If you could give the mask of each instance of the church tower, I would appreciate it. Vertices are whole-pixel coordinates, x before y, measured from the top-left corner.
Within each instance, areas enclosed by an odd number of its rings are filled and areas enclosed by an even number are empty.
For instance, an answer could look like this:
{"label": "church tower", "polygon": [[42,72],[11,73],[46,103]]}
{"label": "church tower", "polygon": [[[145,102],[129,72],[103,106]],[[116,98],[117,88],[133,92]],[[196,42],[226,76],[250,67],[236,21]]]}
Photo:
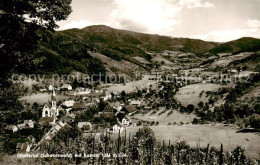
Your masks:
{"label": "church tower", "polygon": [[51,98],[51,106],[56,109],[56,95],[54,89],[53,90]]}
{"label": "church tower", "polygon": [[56,119],[57,116],[59,115],[57,107],[56,99],[56,95],[54,89],[51,96],[51,117],[54,117]]}

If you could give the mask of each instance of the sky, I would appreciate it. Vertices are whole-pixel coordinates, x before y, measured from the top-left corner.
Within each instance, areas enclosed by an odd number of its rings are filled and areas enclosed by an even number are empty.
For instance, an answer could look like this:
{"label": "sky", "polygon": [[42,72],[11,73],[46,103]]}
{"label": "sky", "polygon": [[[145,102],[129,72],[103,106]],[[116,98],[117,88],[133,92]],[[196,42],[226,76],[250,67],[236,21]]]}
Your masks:
{"label": "sky", "polygon": [[73,11],[67,20],[58,22],[60,28],[57,30],[63,30],[73,28],[82,28],[93,25],[106,25],[114,28],[139,32],[146,33],[164,35],[173,37],[194,38],[208,41],[225,42],[240,38],[245,36],[250,37],[260,38],[260,0],[72,0],[72,9]]}

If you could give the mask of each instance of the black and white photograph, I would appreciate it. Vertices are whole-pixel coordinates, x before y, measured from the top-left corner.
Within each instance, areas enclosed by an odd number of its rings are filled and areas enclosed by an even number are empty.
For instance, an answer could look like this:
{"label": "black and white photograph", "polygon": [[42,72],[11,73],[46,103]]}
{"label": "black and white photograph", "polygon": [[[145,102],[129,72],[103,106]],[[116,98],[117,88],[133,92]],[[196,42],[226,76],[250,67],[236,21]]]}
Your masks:
{"label": "black and white photograph", "polygon": [[260,165],[260,0],[0,0],[0,165],[149,165]]}

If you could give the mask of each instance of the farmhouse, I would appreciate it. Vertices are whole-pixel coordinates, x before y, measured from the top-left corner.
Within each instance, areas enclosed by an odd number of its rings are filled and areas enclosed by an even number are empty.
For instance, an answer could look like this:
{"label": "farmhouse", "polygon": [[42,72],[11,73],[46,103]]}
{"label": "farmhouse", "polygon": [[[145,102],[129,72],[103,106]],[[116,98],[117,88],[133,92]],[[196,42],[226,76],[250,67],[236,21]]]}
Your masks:
{"label": "farmhouse", "polygon": [[106,91],[104,91],[100,97],[102,99],[105,101],[112,98],[112,97],[111,93],[109,93]]}
{"label": "farmhouse", "polygon": [[50,131],[45,134],[40,142],[40,143],[44,141],[45,140],[49,140],[53,138],[56,134],[58,131],[59,133],[59,130],[65,126],[66,124],[67,126],[67,122],[62,120],[61,120],[53,126],[50,130],[48,130]]}
{"label": "farmhouse", "polygon": [[129,126],[131,124],[131,120],[127,117],[124,117],[122,120],[122,124],[125,126]]}
{"label": "farmhouse", "polygon": [[34,128],[34,121],[30,120],[24,120],[25,127],[28,128]]}
{"label": "farmhouse", "polygon": [[80,129],[84,132],[88,132],[92,130],[92,124],[89,122],[78,122],[78,128]]}
{"label": "farmhouse", "polygon": [[77,88],[76,90],[76,94],[79,95],[86,95],[91,93],[91,89],[85,88]]}
{"label": "farmhouse", "polygon": [[110,106],[114,108],[112,109],[117,109],[115,110],[119,111],[123,108],[122,107],[118,101],[116,102],[110,103]]}
{"label": "farmhouse", "polygon": [[113,112],[113,107],[108,104],[105,106],[103,113],[104,112],[105,113],[109,112]]}
{"label": "farmhouse", "polygon": [[114,125],[112,129],[113,131],[113,133],[118,133],[119,131],[122,132],[122,128],[118,125]]}
{"label": "farmhouse", "polygon": [[123,100],[120,100],[119,102],[121,106],[124,106],[125,104]]}
{"label": "farmhouse", "polygon": [[137,106],[135,107],[140,107],[141,103],[141,101],[137,100],[133,100],[129,103],[132,105]]}
{"label": "farmhouse", "polygon": [[16,151],[19,152],[30,152],[30,150],[31,144],[30,146],[28,142],[25,143],[17,143],[16,147]]}
{"label": "farmhouse", "polygon": [[74,103],[73,107],[71,108],[74,110],[84,110],[86,108],[85,103],[81,102],[79,103]]}
{"label": "farmhouse", "polygon": [[124,106],[121,111],[127,113],[132,113],[136,111],[137,111],[135,107],[132,105],[126,105],[128,106]]}
{"label": "farmhouse", "polygon": [[61,88],[61,90],[69,91],[72,90],[72,86],[69,84],[63,84]]}
{"label": "farmhouse", "polygon": [[114,118],[115,114],[112,112],[105,112],[102,116],[105,118],[109,118],[110,119]]}
{"label": "farmhouse", "polygon": [[65,101],[61,104],[66,108],[70,108],[74,105],[75,101],[73,100],[68,100],[66,101]]}
{"label": "farmhouse", "polygon": [[53,91],[54,89],[55,88],[51,85],[49,85],[48,89],[49,91]]}

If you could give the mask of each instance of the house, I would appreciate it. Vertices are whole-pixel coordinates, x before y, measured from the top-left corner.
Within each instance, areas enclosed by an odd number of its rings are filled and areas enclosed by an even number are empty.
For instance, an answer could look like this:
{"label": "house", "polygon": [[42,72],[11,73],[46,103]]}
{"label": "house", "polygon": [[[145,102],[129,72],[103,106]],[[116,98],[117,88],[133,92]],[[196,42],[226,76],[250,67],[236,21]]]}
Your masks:
{"label": "house", "polygon": [[105,101],[112,98],[112,97],[111,93],[107,92],[108,91],[104,91],[100,97],[102,99]]}
{"label": "house", "polygon": [[150,110],[153,109],[149,106],[146,106],[145,105],[144,110]]}
{"label": "house", "polygon": [[17,143],[16,147],[16,151],[19,152],[30,152],[31,145],[27,142],[25,143]]}
{"label": "house", "polygon": [[17,126],[19,130],[21,130],[25,128],[26,126],[23,122],[22,124],[18,124]]}
{"label": "house", "polygon": [[146,75],[142,75],[142,79],[144,80],[148,80],[149,79],[149,75],[145,74]]}
{"label": "house", "polygon": [[77,93],[75,94],[80,95],[86,95],[91,93],[91,89],[85,88],[77,88],[76,91]]}
{"label": "house", "polygon": [[140,107],[141,103],[141,101],[137,100],[133,100],[129,103],[132,105],[137,106],[135,107]]}
{"label": "house", "polygon": [[112,112],[105,112],[102,116],[105,118],[109,118],[110,119],[114,118],[115,114]]}
{"label": "house", "polygon": [[136,111],[137,111],[135,107],[132,105],[126,105],[128,106],[124,106],[121,111],[127,113],[132,113]]}
{"label": "house", "polygon": [[112,109],[117,109],[115,110],[119,111],[123,108],[121,104],[119,104],[121,103],[117,101],[117,102],[110,103],[110,106],[114,108]]}
{"label": "house", "polygon": [[233,70],[228,70],[229,73],[233,73],[234,74],[239,72],[235,69],[231,69]]}
{"label": "house", "polygon": [[238,73],[238,71],[234,69],[233,70],[232,68],[231,73]]}
{"label": "house", "polygon": [[111,104],[107,104],[105,107],[103,112],[105,113],[108,112],[113,112],[113,107],[109,105]]}
{"label": "house", "polygon": [[57,132],[66,125],[67,125],[67,122],[66,121],[61,119],[59,122],[55,123],[55,125],[53,125],[53,127],[49,130],[50,131],[46,133],[41,140],[40,143],[45,140],[49,140],[53,138],[56,134]]}
{"label": "house", "polygon": [[125,104],[123,100],[120,100],[119,102],[121,106],[124,106]]}
{"label": "house", "polygon": [[23,143],[17,143],[16,146],[16,150],[17,152],[21,150]]}
{"label": "house", "polygon": [[100,114],[96,114],[95,113],[94,118],[100,118],[102,116]]}
{"label": "house", "polygon": [[70,108],[74,105],[75,101],[73,100],[68,100],[66,101],[65,101],[61,104],[66,108]]}
{"label": "house", "polygon": [[48,89],[49,91],[53,91],[54,89],[55,88],[51,85],[49,85]]}
{"label": "house", "polygon": [[28,128],[34,128],[34,121],[30,120],[24,120],[25,127]]}
{"label": "house", "polygon": [[112,129],[113,131],[113,133],[118,133],[119,131],[122,132],[121,130],[122,128],[120,126],[116,125],[114,125]]}
{"label": "house", "polygon": [[69,84],[64,84],[61,86],[61,90],[69,91],[72,90],[72,86]]}
{"label": "house", "polygon": [[54,118],[52,117],[42,117],[39,122],[39,125],[43,127],[48,125],[48,124],[53,122],[54,120]]}
{"label": "house", "polygon": [[76,115],[73,113],[66,113],[66,116],[71,117],[69,118],[75,119]]}
{"label": "house", "polygon": [[46,88],[42,88],[41,87],[40,92],[46,92],[48,90]]}
{"label": "house", "polygon": [[81,102],[79,103],[74,103],[73,107],[71,108],[74,110],[85,110],[86,106],[85,107],[85,103]]}
{"label": "house", "polygon": [[82,130],[84,131],[82,132],[88,132],[92,130],[92,124],[89,122],[78,122],[78,128]]}
{"label": "house", "polygon": [[13,125],[12,128],[13,132],[16,132],[20,129],[15,125]]}
{"label": "house", "polygon": [[131,120],[127,117],[124,117],[122,120],[122,124],[125,126],[129,126],[131,124]]}

